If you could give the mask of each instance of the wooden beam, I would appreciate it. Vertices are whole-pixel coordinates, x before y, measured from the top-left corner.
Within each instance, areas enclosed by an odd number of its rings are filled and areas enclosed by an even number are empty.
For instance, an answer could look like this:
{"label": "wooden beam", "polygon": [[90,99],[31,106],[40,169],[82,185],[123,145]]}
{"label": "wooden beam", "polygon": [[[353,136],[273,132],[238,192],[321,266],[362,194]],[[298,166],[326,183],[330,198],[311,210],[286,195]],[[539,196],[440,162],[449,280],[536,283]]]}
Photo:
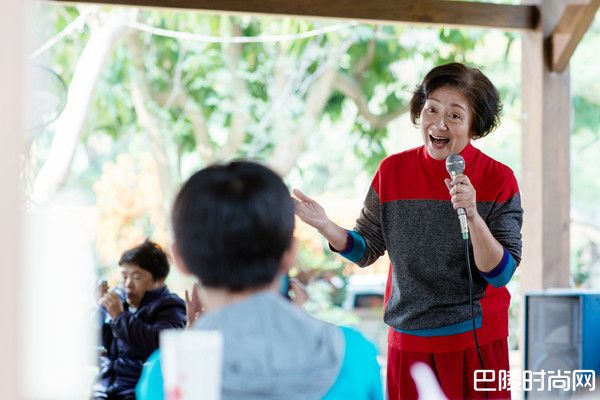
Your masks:
{"label": "wooden beam", "polygon": [[600,5],[600,0],[590,0],[585,4],[572,4],[567,6],[558,24],[551,37],[551,69],[557,72],[561,72],[568,66],[569,61],[580,41],[593,22],[596,12]]}
{"label": "wooden beam", "polygon": [[48,0],[57,3],[99,3],[103,4],[202,10],[220,12],[271,14],[294,16],[338,18],[387,23],[394,22],[431,24],[432,25],[472,26],[507,29],[505,30],[532,29],[536,26],[538,19],[537,7],[525,5],[510,5],[472,2],[437,0],[380,0],[358,1],[336,0],[211,0],[60,0]]}
{"label": "wooden beam", "polygon": [[570,78],[568,68],[560,73],[552,72],[549,67],[546,42],[551,35],[567,4],[562,0],[544,0],[540,4],[541,24],[535,31],[522,31],[522,163],[521,190],[524,210],[523,257],[520,269],[522,291],[543,289],[554,287],[569,287],[570,173]]}

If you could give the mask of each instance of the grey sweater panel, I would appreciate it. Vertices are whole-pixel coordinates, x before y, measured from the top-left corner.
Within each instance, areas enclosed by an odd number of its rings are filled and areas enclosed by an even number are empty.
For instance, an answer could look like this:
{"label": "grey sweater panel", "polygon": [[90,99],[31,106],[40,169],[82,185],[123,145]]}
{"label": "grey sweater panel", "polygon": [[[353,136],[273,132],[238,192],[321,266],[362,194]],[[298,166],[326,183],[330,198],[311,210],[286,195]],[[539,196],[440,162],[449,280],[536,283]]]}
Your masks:
{"label": "grey sweater panel", "polygon": [[518,193],[504,202],[495,202],[483,203],[489,205],[483,208],[483,210],[490,209],[486,214],[482,213],[482,209],[478,209],[496,240],[508,250],[515,260],[518,266],[521,260],[522,242],[521,228],[523,221],[523,210],[521,207],[521,198]]}
{"label": "grey sweater panel", "polygon": [[381,210],[379,198],[372,186],[370,186],[359,217],[356,222],[355,230],[365,239],[366,248],[365,255],[355,263],[361,267],[365,267],[372,264],[386,252],[386,244],[383,237],[383,233],[381,225]]}
{"label": "grey sweater panel", "polygon": [[[414,330],[438,328],[460,323],[468,319],[471,311],[469,303],[468,278],[464,243],[461,237],[460,227],[456,212],[448,201],[424,200],[403,200],[386,203],[382,206],[382,215],[384,236],[389,255],[393,265],[391,292],[385,311],[384,320],[389,325],[402,330]],[[483,296],[487,283],[479,273],[473,261],[472,249],[469,248],[474,287],[475,315],[480,316],[481,310],[478,300]]]}
{"label": "grey sweater panel", "polygon": [[[456,212],[449,201],[433,200],[396,200],[381,204],[375,192],[371,187],[355,229],[366,240],[366,255],[356,263],[362,266],[371,264],[387,250],[393,267],[390,297],[386,305],[384,320],[390,326],[404,330],[413,330],[439,328],[463,322],[470,318],[469,292],[464,245]],[[518,263],[521,257],[521,240],[520,229],[523,212],[520,205],[520,196],[517,194],[503,203],[489,202],[477,202],[478,212],[483,217],[495,238],[508,250]],[[481,275],[475,264],[471,245],[469,249],[474,286],[474,303],[476,316],[481,316],[481,307],[479,301],[483,296],[488,283]]]}

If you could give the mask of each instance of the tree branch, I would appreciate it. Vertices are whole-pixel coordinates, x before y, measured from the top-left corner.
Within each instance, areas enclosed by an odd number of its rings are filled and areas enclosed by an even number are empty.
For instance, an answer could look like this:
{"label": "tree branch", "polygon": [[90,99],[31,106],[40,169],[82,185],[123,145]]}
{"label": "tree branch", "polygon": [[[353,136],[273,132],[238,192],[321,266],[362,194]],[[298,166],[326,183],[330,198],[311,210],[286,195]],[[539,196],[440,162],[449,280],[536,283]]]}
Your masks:
{"label": "tree branch", "polygon": [[273,169],[283,176],[287,175],[296,163],[297,159],[304,149],[307,135],[317,129],[317,124],[325,106],[331,95],[333,90],[333,84],[338,73],[339,64],[339,60],[346,50],[343,45],[336,49],[332,48],[325,64],[320,71],[320,75],[311,85],[308,90],[305,103],[306,105],[305,110],[297,129],[290,135],[286,135],[284,139],[276,143],[270,163]]}
{"label": "tree branch", "polygon": [[185,50],[182,50],[183,45],[179,43],[179,47],[177,55],[177,59],[175,64],[172,89],[163,105],[164,108],[170,108],[174,99],[182,90],[182,60],[185,56]]}
{"label": "tree branch", "polygon": [[[259,121],[257,130],[265,133],[270,125],[274,133],[290,131],[288,127],[292,118],[291,111],[288,105],[294,94],[302,97],[320,74],[316,73],[303,80],[311,64],[317,60],[322,49],[313,41],[308,44],[303,52],[295,67],[280,45],[276,46],[276,59],[273,80],[269,85],[269,95],[272,100],[267,110]],[[251,143],[252,147],[249,152],[250,155],[256,155],[267,147],[267,134],[260,139],[253,137]]]}
{"label": "tree branch", "polygon": [[373,129],[382,129],[389,123],[409,110],[407,105],[402,106],[390,111],[385,114],[380,116],[373,113],[370,109],[367,101],[362,92],[358,82],[346,74],[339,73],[334,82],[334,87],[356,104],[359,114],[365,118]]}
{"label": "tree branch", "polygon": [[190,122],[191,122],[196,142],[196,149],[203,162],[206,164],[210,164],[217,160],[218,157],[215,150],[216,146],[210,136],[208,126],[201,107],[191,95],[184,88],[175,99],[174,103],[182,108]]}
{"label": "tree branch", "polygon": [[196,149],[201,159],[204,164],[209,164],[219,159],[215,151],[216,145],[210,136],[208,125],[201,106],[189,93],[186,88],[182,85],[181,90],[151,94],[157,103],[166,108],[176,106],[182,109],[185,116],[190,120],[196,144]]}
{"label": "tree branch", "polygon": [[[231,91],[230,95],[233,101],[233,105],[231,123],[227,142],[219,153],[219,158],[223,159],[229,158],[237,153],[244,141],[246,134],[246,128],[250,118],[248,110],[248,89],[244,80],[240,75],[239,66],[243,51],[241,43],[230,43],[225,51],[231,78]],[[231,17],[230,20],[232,27],[232,36],[241,36],[242,32],[238,23],[236,22],[235,17]]]}
{"label": "tree branch", "polygon": [[355,69],[353,73],[356,79],[362,80],[362,78],[365,72],[372,63],[375,55],[376,45],[376,34],[380,27],[377,27],[375,33],[374,31],[373,37],[369,42],[367,46],[367,50],[363,57],[359,60]]}
{"label": "tree branch", "polygon": [[[32,196],[32,200],[38,202],[46,201],[64,185],[69,175],[73,158],[78,145],[91,101],[95,92],[95,88],[108,58],[117,42],[127,30],[126,26],[123,22],[123,13],[121,9],[108,14],[105,23],[100,23],[92,19],[88,20],[91,34],[77,62],[69,88],[66,105],[64,110],[56,122],[56,130],[48,157],[35,179]],[[97,19],[102,19],[100,14]]]}
{"label": "tree branch", "polygon": [[152,99],[150,85],[147,79],[143,62],[143,53],[142,49],[143,45],[138,32],[131,32],[127,38],[128,43],[132,56],[131,60],[132,66],[131,94],[139,125],[148,137],[152,148],[152,154],[158,165],[159,178],[165,201],[170,198],[174,187],[171,165],[168,152],[168,144],[161,131],[160,122],[146,107],[145,101]]}

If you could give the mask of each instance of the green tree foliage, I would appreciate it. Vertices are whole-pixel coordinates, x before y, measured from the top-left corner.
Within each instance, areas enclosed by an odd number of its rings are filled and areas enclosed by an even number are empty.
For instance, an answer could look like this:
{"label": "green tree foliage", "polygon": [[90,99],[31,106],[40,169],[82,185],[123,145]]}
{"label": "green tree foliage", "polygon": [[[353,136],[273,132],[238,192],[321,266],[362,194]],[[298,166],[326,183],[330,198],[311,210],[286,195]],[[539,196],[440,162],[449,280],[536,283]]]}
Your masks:
{"label": "green tree foliage", "polygon": [[[53,68],[70,85],[79,58],[94,33],[94,27],[104,25],[118,17],[127,28],[115,43],[93,94],[80,135],[81,144],[74,155],[67,186],[82,188],[93,201],[92,185],[99,179],[103,165],[121,153],[150,152],[159,166],[166,210],[175,187],[192,171],[214,161],[238,157],[250,157],[265,160],[284,175],[291,172],[306,178],[305,189],[339,186],[351,186],[355,171],[372,174],[380,160],[391,152],[384,141],[391,136],[390,123],[406,113],[414,86],[432,66],[452,61],[459,61],[487,67],[477,62],[476,53],[485,43],[485,30],[433,29],[268,17],[232,17],[160,10],[118,10],[102,7],[66,7],[39,3],[39,44],[81,21],[79,25],[38,57],[37,61]],[[322,254],[300,257],[306,281],[339,275],[343,264],[323,248]],[[33,144],[34,171],[42,166],[54,134],[54,126],[48,126]],[[323,123],[331,127],[348,126],[343,143],[336,143],[335,152],[322,146],[328,134]],[[351,154],[356,166],[345,174],[339,170],[345,153]],[[321,155],[315,163],[305,164],[296,162],[309,150]],[[511,41],[506,35],[499,42],[508,47]],[[510,63],[505,56],[499,63]]]}
{"label": "green tree foliage", "polygon": [[[271,17],[248,17],[214,16],[201,13],[158,10],[117,10],[104,7],[75,7],[38,3],[38,45],[79,21],[83,22],[36,58],[36,62],[52,67],[70,84],[78,60],[94,32],[93,26],[102,26],[118,14],[128,29],[117,41],[96,85],[66,186],[82,189],[93,202],[92,184],[99,179],[103,165],[121,153],[147,151],[153,154],[160,172],[166,210],[176,186],[191,172],[214,161],[240,157],[262,159],[294,182],[301,181],[308,194],[329,190],[343,194],[363,192],[368,183],[358,185],[371,175],[382,158],[399,149],[389,147],[389,139],[399,134],[393,122],[406,115],[412,91],[427,70],[436,65],[458,60],[481,68],[499,88],[504,104],[504,128],[481,144],[493,143],[486,151],[514,168],[518,176],[520,159],[518,127],[520,116],[518,34],[476,29],[430,28]],[[600,101],[592,67],[574,74],[574,151],[596,161],[589,148],[598,146]],[[598,184],[591,169],[574,162],[574,205],[584,216],[596,211]],[[55,132],[52,125],[37,133],[30,155],[32,175],[44,165]],[[340,262],[324,249],[325,264],[337,271]],[[600,34],[597,23],[588,35],[597,39]],[[306,270],[314,269],[305,257]]]}
{"label": "green tree foliage", "polygon": [[[273,35],[294,35],[336,24],[284,18],[229,17],[158,10],[129,12],[126,22],[164,30],[151,33],[131,28],[124,39],[118,42],[98,84],[82,137],[89,159],[110,159],[136,135],[147,135],[150,142],[158,140],[168,173],[165,178],[176,183],[191,170],[219,159],[246,156],[271,161],[276,169],[285,174],[291,170],[306,147],[307,137],[315,132],[323,116],[334,122],[354,115],[354,126],[348,134],[365,140],[353,150],[371,173],[386,152],[383,142],[388,135],[388,123],[406,112],[412,89],[424,72],[434,65],[452,61],[473,62],[471,55],[483,41],[484,30],[431,29],[426,30],[399,26],[380,26],[339,23],[341,28],[309,37],[290,40],[271,40]],[[89,29],[84,24],[82,29],[73,33],[44,54],[43,62],[54,67],[69,83],[78,54],[89,36]],[[79,8],[41,5],[46,27],[39,36],[48,37],[64,28],[82,14],[101,19],[108,11],[103,8]],[[109,153],[99,151],[97,135],[107,135],[114,145]],[[257,38],[247,43],[229,43],[227,37]],[[406,76],[403,70],[408,62],[417,65],[417,70]],[[164,36],[163,32],[183,32],[178,38]],[[140,117],[145,107],[148,117],[143,123]],[[135,102],[134,91],[141,92],[141,100]],[[347,107],[355,109],[350,113],[342,112]]]}

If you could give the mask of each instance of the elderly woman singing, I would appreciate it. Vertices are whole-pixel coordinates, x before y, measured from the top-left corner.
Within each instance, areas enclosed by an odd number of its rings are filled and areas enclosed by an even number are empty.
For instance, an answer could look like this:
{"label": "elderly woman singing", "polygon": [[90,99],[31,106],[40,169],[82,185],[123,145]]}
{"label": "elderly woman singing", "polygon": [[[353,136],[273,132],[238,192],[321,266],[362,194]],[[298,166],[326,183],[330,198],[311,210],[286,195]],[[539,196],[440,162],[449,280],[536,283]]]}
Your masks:
{"label": "elderly woman singing", "polygon": [[[457,63],[434,67],[415,90],[410,104],[411,120],[420,128],[424,145],[392,155],[382,160],[373,178],[354,230],[347,230],[332,222],[318,203],[296,189],[296,214],[329,241],[331,249],[360,266],[370,265],[387,251],[391,261],[385,295],[384,320],[389,326],[387,376],[388,395],[391,400],[417,398],[416,387],[410,376],[410,368],[416,361],[428,364],[435,373],[446,396],[452,399],[493,398],[510,398],[510,391],[498,389],[498,382],[477,382],[476,370],[494,370],[496,379],[500,370],[509,370],[507,342],[510,295],[506,287],[520,261],[522,214],[518,185],[513,173],[508,167],[486,155],[472,145],[470,141],[487,136],[498,124],[502,108],[496,88],[480,70]],[[452,154],[459,154],[464,160],[464,173],[449,177],[444,161]],[[456,215],[459,208],[465,214],[470,237],[465,239]]]}

